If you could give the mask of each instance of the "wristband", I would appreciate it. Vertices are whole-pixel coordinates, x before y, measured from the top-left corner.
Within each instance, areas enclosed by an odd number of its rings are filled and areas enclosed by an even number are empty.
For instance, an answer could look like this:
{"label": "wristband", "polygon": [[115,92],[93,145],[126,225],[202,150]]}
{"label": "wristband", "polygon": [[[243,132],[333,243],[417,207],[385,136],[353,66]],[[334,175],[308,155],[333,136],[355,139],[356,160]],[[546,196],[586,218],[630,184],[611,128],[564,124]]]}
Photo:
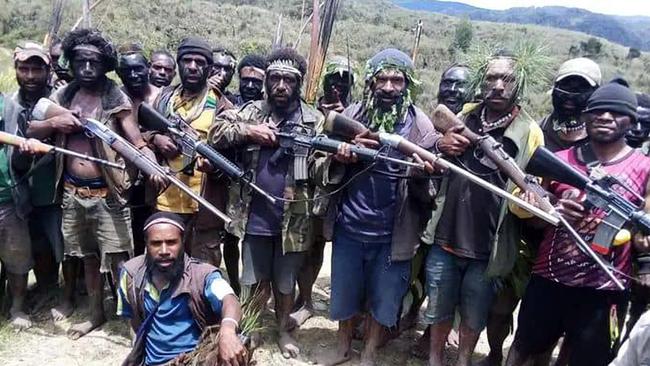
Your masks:
{"label": "wristband", "polygon": [[234,323],[237,330],[238,328],[239,330],[239,325],[238,321],[233,318],[228,317],[224,317],[223,319],[222,317],[221,323],[228,321]]}

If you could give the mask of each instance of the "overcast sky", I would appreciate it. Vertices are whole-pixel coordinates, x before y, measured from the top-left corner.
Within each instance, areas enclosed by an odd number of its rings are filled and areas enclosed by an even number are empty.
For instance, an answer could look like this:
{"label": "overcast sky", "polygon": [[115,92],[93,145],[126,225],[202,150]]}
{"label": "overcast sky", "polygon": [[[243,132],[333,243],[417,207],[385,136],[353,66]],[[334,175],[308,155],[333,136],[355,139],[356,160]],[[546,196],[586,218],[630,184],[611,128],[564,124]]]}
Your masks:
{"label": "overcast sky", "polygon": [[593,12],[608,14],[625,15],[639,15],[650,16],[650,0],[550,0],[452,0],[454,1],[468,4],[479,7],[493,9],[505,9],[513,7],[543,6],[556,5],[568,7],[574,7],[586,9]]}

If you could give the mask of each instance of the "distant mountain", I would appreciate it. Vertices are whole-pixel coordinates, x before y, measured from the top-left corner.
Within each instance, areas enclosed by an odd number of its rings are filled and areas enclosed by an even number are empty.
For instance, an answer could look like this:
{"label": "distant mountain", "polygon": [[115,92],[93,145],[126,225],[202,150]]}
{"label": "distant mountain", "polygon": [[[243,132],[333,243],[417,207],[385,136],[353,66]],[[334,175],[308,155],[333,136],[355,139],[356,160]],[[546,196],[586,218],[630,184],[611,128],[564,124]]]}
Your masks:
{"label": "distant mountain", "polygon": [[476,7],[459,2],[428,0],[392,0],[396,5],[413,10],[430,11],[459,17],[466,16],[473,20],[507,23],[528,24],[547,26],[577,31],[604,38],[629,47],[633,47],[650,52],[650,17],[646,16],[613,16],[595,13],[583,9],[554,6],[540,7],[520,7],[503,10],[493,10]]}

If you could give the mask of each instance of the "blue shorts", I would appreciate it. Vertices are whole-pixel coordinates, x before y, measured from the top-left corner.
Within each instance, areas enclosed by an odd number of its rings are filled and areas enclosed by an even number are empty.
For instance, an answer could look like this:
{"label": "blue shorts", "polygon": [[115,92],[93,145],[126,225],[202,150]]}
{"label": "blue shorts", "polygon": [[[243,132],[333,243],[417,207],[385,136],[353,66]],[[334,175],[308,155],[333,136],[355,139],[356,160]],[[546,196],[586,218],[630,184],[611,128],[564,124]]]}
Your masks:
{"label": "blue shorts", "polygon": [[376,321],[386,327],[396,326],[402,300],[408,290],[411,261],[391,261],[391,243],[371,243],[361,242],[352,238],[342,230],[337,230],[333,241],[331,287],[331,318],[336,321],[347,320],[367,309]]}
{"label": "blue shorts", "polygon": [[493,300],[495,292],[493,281],[486,276],[487,261],[459,257],[442,249],[439,245],[434,244],[428,254],[426,264],[427,289],[429,300],[424,320],[427,324],[436,324],[447,321],[453,321],[457,306],[459,311],[462,323],[474,331],[479,332],[485,328],[487,321],[489,310]]}

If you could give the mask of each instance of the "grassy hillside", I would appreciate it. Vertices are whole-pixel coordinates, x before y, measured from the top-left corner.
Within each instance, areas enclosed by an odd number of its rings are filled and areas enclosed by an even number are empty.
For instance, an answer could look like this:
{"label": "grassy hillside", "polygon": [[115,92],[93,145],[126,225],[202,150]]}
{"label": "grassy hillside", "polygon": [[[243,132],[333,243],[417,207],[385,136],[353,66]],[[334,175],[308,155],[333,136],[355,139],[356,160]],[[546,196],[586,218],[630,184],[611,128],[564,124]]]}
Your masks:
{"label": "grassy hillside", "polygon": [[[211,0],[174,1],[170,0],[104,0],[93,13],[93,25],[102,29],[117,43],[138,40],[149,50],[161,47],[173,49],[184,36],[192,34],[206,36],[212,43],[225,45],[240,55],[253,51],[266,52],[270,47],[279,14],[283,13],[284,39],[286,43],[295,44],[300,41],[299,48],[306,55],[309,41],[308,27],[301,38],[298,37],[303,0]],[[386,0],[342,0],[342,7],[334,32],[330,49],[332,53],[346,54],[346,41],[350,46],[351,57],[361,66],[372,54],[390,45],[410,53],[413,41],[413,28],[419,18],[425,23],[417,62],[424,91],[419,100],[420,104],[428,108],[433,104],[440,72],[451,63],[465,58],[462,52],[450,52],[456,26],[461,19],[443,15],[405,10]],[[570,57],[568,52],[571,47],[587,41],[589,37],[585,34],[543,27],[479,22],[472,22],[474,36],[471,43],[487,42],[509,47],[522,37],[546,41],[557,65]],[[41,39],[46,31],[51,6],[49,0],[10,0],[0,19],[0,45],[11,49],[18,39]],[[641,58],[626,60],[627,48],[601,40],[602,49],[597,61],[602,65],[605,78],[621,75],[627,77],[635,87],[645,91],[650,90],[650,57],[644,53]],[[62,30],[69,29],[81,12],[79,0],[68,0]],[[537,118],[548,110],[549,104],[546,94],[531,97],[530,108]]]}

